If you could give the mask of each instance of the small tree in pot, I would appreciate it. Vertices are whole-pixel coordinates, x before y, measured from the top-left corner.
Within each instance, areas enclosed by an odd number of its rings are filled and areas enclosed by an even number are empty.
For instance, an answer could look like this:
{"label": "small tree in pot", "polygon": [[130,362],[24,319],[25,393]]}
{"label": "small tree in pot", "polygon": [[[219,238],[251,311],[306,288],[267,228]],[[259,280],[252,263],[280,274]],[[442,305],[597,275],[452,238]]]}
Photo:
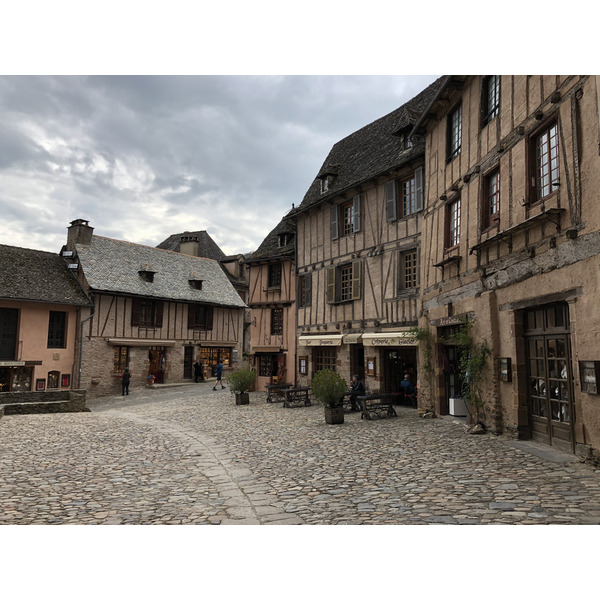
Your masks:
{"label": "small tree in pot", "polygon": [[249,393],[248,393],[253,386],[257,376],[256,371],[249,368],[242,368],[230,374],[226,378],[230,389],[235,395],[237,405],[249,404]]}
{"label": "small tree in pot", "polygon": [[344,424],[343,397],[348,390],[348,386],[345,380],[337,373],[330,369],[323,369],[315,374],[312,383],[313,394],[318,402],[324,405],[325,417],[326,423],[331,424]]}

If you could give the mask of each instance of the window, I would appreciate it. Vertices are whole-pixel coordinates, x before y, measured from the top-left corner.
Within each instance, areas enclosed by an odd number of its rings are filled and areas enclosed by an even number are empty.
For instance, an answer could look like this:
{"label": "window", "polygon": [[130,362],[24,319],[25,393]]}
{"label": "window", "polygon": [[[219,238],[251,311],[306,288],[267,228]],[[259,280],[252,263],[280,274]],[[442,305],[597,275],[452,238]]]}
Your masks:
{"label": "window", "polygon": [[500,176],[499,171],[497,168],[495,171],[483,178],[482,199],[481,228],[485,230],[494,225],[498,224],[500,205]]}
{"label": "window", "polygon": [[19,310],[11,308],[0,308],[0,360],[15,360],[17,344],[19,315]]}
{"label": "window", "polygon": [[496,75],[493,75],[484,77],[482,84],[482,121],[484,126],[493,120],[499,114],[500,100],[500,76]]}
{"label": "window", "polygon": [[[405,179],[399,181],[393,180],[387,182],[384,189],[386,210],[386,217],[388,221],[393,221],[400,217],[406,217],[410,215],[423,210],[423,167],[419,167]],[[399,187],[402,205],[398,206],[397,191],[398,184]]]}
{"label": "window", "polygon": [[199,329],[212,330],[213,324],[213,307],[200,304],[188,304],[188,329]]}
{"label": "window", "polygon": [[532,140],[532,145],[530,149],[534,161],[533,168],[533,176],[531,179],[532,189],[531,193],[532,203],[539,201],[558,189],[559,179],[558,127],[555,121],[536,135]]}
{"label": "window", "polygon": [[50,311],[49,316],[48,336],[47,347],[50,348],[66,348],[66,312],[58,311]]}
{"label": "window", "polygon": [[113,362],[113,372],[123,372],[125,368],[129,365],[129,347],[122,346],[114,347]]}
{"label": "window", "polygon": [[459,197],[457,199],[447,204],[447,209],[446,244],[446,248],[451,248],[459,244],[460,238],[460,216],[461,202]]}
{"label": "window", "polygon": [[298,281],[298,293],[297,298],[299,307],[306,307],[311,305],[311,300],[312,274],[307,274],[299,276]]}
{"label": "window", "polygon": [[273,263],[269,264],[268,271],[268,288],[281,288],[282,268],[281,263]]}
{"label": "window", "polygon": [[258,363],[258,375],[262,377],[269,377],[276,376],[278,371],[278,363],[276,354],[263,354],[257,355]]}
{"label": "window", "polygon": [[307,367],[308,361],[308,357],[306,356],[300,356],[298,360],[298,371],[300,375],[307,375],[308,372]]}
{"label": "window", "polygon": [[189,282],[190,286],[194,289],[198,290],[202,290],[202,285],[203,281],[198,279],[190,279]]}
{"label": "window", "polygon": [[47,384],[47,388],[50,389],[57,389],[59,386],[60,376],[60,372],[58,371],[50,371],[49,373],[48,371]]}
{"label": "window", "polygon": [[461,150],[462,136],[462,106],[460,103],[457,108],[448,115],[447,120],[447,162],[449,162],[458,156]]}
{"label": "window", "polygon": [[144,298],[133,298],[131,326],[152,327],[162,327],[163,315],[163,302]]}
{"label": "window", "polygon": [[418,251],[416,248],[400,253],[400,290],[410,290],[418,287],[419,277],[418,269],[419,271]]}
{"label": "window", "polygon": [[361,198],[360,194],[356,194],[351,201],[340,205],[331,206],[330,213],[331,239],[337,239],[341,236],[349,235],[360,231],[361,224],[360,219],[360,202]]}
{"label": "window", "polygon": [[336,354],[336,349],[327,347],[315,347],[313,357],[314,371],[315,373],[321,370],[326,369],[335,370]]}
{"label": "window", "polygon": [[360,299],[361,295],[361,264],[360,260],[356,260],[349,263],[345,263],[341,265],[328,267],[326,274],[326,301],[329,303],[344,302]]}
{"label": "window", "polygon": [[321,193],[325,193],[329,189],[329,185],[330,181],[329,180],[329,175],[325,177],[321,178],[320,183],[321,189]]}
{"label": "window", "polygon": [[283,335],[283,308],[275,308],[271,310],[271,335]]}

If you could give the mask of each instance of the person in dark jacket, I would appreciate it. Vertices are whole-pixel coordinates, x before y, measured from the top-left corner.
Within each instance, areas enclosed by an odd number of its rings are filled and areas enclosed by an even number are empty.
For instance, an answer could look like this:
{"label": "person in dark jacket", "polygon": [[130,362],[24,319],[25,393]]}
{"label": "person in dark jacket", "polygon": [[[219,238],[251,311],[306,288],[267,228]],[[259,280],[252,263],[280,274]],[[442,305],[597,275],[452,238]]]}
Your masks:
{"label": "person in dark jacket", "polygon": [[129,393],[129,387],[131,378],[131,374],[128,367],[127,366],[124,370],[122,377],[122,395],[128,395]]}
{"label": "person in dark jacket", "polygon": [[215,368],[215,374],[217,378],[217,380],[212,390],[216,390],[217,383],[221,385],[221,389],[224,389],[225,387],[222,383],[221,379],[222,379],[223,366],[221,361],[220,360]]}
{"label": "person in dark jacket", "polygon": [[197,361],[193,364],[195,383],[198,383],[198,379],[200,378],[200,380],[204,380],[202,369],[202,364],[198,361]]}
{"label": "person in dark jacket", "polygon": [[364,385],[362,381],[358,378],[358,375],[353,375],[351,379],[350,390],[349,389],[351,400],[351,406],[353,410],[358,410],[359,406],[362,411],[362,405],[361,401],[356,398],[359,396],[363,396],[366,394]]}

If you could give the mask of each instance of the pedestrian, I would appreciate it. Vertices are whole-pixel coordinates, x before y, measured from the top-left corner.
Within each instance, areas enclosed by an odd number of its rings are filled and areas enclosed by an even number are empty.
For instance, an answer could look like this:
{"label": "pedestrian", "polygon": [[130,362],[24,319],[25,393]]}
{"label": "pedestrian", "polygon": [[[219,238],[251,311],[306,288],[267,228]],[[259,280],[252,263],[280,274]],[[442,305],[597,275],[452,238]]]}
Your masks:
{"label": "pedestrian", "polygon": [[130,394],[129,393],[129,388],[131,377],[131,372],[130,372],[128,367],[125,367],[122,377],[122,396]]}
{"label": "pedestrian", "polygon": [[351,379],[351,383],[349,392],[351,397],[351,406],[353,410],[357,410],[357,404],[362,410],[362,405],[361,401],[356,398],[359,396],[364,396],[366,392],[363,382],[358,377],[358,375],[353,375]]}
{"label": "pedestrian", "polygon": [[219,360],[217,365],[215,368],[215,374],[217,378],[217,380],[212,390],[216,390],[217,383],[221,385],[221,389],[224,389],[225,387],[222,383],[222,377],[223,367],[222,362],[223,361]]}
{"label": "pedestrian", "polygon": [[414,394],[415,390],[410,380],[410,376],[406,373],[403,380],[400,385],[401,385],[401,390],[405,397],[405,399],[409,401],[412,406],[413,402]]}
{"label": "pedestrian", "polygon": [[198,360],[193,364],[195,383],[198,383],[198,379],[200,378],[200,380],[204,380],[202,369],[202,365]]}

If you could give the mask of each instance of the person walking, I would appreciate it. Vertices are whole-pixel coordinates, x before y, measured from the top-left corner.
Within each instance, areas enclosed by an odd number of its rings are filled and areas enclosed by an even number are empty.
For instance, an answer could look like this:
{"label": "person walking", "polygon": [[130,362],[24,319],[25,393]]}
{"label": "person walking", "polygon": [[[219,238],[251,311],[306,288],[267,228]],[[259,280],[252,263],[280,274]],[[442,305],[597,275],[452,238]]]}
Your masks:
{"label": "person walking", "polygon": [[128,367],[125,367],[122,377],[122,395],[128,395],[129,393],[129,387],[131,378],[131,374]]}
{"label": "person walking", "polygon": [[202,365],[198,360],[193,364],[195,383],[198,383],[198,379],[200,378],[200,380],[204,380],[203,374],[202,371]]}
{"label": "person walking", "polygon": [[215,374],[217,378],[217,380],[213,388],[213,390],[214,390],[218,389],[215,387],[219,384],[221,385],[221,389],[224,389],[225,387],[222,383],[222,377],[223,367],[222,362],[220,359],[215,369]]}
{"label": "person walking", "polygon": [[403,380],[400,385],[401,385],[401,389],[404,395],[405,400],[412,406],[414,403],[414,394],[415,390],[410,380],[409,374],[405,374]]}

